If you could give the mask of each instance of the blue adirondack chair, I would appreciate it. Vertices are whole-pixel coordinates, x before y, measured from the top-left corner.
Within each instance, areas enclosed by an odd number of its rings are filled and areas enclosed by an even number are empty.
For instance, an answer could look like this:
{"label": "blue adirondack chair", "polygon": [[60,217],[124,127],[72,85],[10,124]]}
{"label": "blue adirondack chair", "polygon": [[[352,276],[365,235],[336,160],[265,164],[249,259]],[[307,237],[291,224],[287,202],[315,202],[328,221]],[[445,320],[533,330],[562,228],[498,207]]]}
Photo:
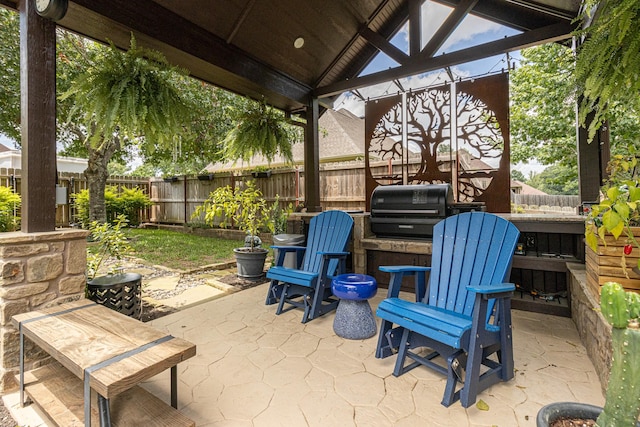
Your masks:
{"label": "blue adirondack chair", "polygon": [[[495,215],[481,212],[472,212],[449,217],[434,226],[432,258],[431,267],[401,266],[381,266],[380,270],[391,273],[387,298],[380,303],[376,313],[382,320],[376,352],[376,358],[385,358],[397,352],[397,358],[393,375],[398,376],[420,365],[424,365],[445,375],[447,379],[442,405],[449,406],[458,399],[465,408],[475,403],[478,393],[495,383],[512,379],[514,374],[510,302],[515,286],[505,282],[509,277],[514,250],[520,233],[513,224]],[[410,301],[399,298],[400,285],[404,276],[414,276],[416,300]],[[413,361],[405,367],[406,357]],[[427,287],[426,272],[430,272]],[[445,363],[437,363],[440,356]],[[410,350],[422,348],[422,352]]]}
{"label": "blue adirondack chair", "polygon": [[[309,229],[306,247],[296,246],[271,246],[279,251],[275,265],[268,270],[266,277],[271,280],[266,300],[266,305],[278,303],[276,314],[282,314],[285,303],[304,309],[302,323],[322,315],[336,308],[339,300],[332,295],[331,288],[331,280],[335,275],[346,273],[346,258],[350,252],[346,252],[353,226],[353,220],[347,213],[340,211],[327,211],[319,214],[311,219]],[[288,268],[283,266],[285,255],[289,252],[295,252],[298,269]]]}

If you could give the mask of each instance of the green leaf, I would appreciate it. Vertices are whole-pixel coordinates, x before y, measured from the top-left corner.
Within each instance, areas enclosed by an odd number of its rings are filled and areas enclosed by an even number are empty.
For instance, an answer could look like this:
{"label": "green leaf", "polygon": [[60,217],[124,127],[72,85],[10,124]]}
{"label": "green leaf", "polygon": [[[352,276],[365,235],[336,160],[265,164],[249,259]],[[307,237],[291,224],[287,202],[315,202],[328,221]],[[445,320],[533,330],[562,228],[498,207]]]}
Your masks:
{"label": "green leaf", "polygon": [[588,246],[595,252],[597,252],[597,248],[598,242],[597,236],[592,232],[587,232],[585,235],[585,241]]}
{"label": "green leaf", "polygon": [[489,411],[490,407],[489,406],[486,402],[481,399],[476,403],[477,410],[478,409],[482,411]]}
{"label": "green leaf", "polygon": [[615,210],[610,210],[603,213],[602,218],[602,223],[606,230],[613,234],[615,232],[612,230],[619,230],[617,238],[622,231],[624,225],[620,216]]}
{"label": "green leaf", "polygon": [[629,197],[630,201],[635,202],[640,201],[640,187],[630,187],[629,190]]}

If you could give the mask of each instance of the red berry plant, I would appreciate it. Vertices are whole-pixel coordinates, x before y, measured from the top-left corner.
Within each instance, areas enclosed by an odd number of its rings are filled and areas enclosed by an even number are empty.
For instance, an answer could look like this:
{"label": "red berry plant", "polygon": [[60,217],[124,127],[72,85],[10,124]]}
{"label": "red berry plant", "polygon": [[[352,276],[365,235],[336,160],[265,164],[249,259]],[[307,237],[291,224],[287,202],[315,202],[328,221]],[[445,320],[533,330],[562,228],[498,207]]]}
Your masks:
{"label": "red berry plant", "polygon": [[[601,190],[601,199],[598,205],[593,205],[588,217],[585,233],[585,242],[596,252],[598,241],[602,241],[606,247],[605,235],[609,233],[616,239],[623,237],[626,241],[621,253],[621,266],[626,276],[628,276],[626,256],[631,255],[635,247],[640,249],[640,245],[631,227],[638,226],[640,222],[640,196],[639,155],[635,147],[629,146],[627,155],[614,155],[608,165],[609,178]],[[640,257],[637,264],[640,269]]]}

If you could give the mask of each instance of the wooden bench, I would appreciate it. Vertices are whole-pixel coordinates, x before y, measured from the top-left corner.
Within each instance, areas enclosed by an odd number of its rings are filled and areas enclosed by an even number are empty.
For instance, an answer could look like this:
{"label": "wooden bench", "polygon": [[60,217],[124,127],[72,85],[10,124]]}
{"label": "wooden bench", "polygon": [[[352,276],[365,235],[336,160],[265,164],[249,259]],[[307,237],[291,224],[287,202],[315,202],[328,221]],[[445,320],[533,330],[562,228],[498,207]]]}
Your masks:
{"label": "wooden bench", "polygon": [[[25,391],[28,397],[41,408],[51,424],[61,427],[79,427],[84,425],[84,398],[82,381],[65,368],[58,362],[54,362],[25,373]],[[139,386],[135,386],[111,399],[110,404],[112,425],[117,427],[132,426],[158,427],[162,426],[191,427],[195,426],[195,422],[191,420],[169,405]],[[97,408],[97,394],[92,392],[91,419],[92,425],[99,425],[99,414]]]}
{"label": "wooden bench", "polygon": [[[194,423],[177,413],[177,364],[197,354],[195,345],[182,339],[174,337],[141,322],[87,300],[78,301],[14,316],[12,320],[20,334],[20,365],[21,403],[25,390],[35,402],[43,408],[56,424],[67,427],[73,418],[84,420],[84,425],[89,426],[93,414],[99,414],[100,425],[147,425],[188,426]],[[171,408],[136,385],[152,377],[171,367]],[[26,374],[24,367],[24,337],[32,341],[58,361],[57,365],[46,366]],[[157,421],[140,424],[139,419],[153,419]],[[156,418],[152,414],[156,411],[163,416]],[[79,418],[78,408],[82,408],[83,416]],[[97,400],[97,409],[94,413],[96,406],[91,404]]]}

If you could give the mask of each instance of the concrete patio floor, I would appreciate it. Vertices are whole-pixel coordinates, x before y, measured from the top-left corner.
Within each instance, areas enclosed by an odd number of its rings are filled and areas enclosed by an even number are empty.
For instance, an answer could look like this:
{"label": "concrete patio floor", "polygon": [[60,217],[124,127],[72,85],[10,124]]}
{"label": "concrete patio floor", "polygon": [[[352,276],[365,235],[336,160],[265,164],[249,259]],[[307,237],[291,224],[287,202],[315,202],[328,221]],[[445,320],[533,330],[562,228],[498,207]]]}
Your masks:
{"label": "concrete patio floor", "polygon": [[[392,375],[395,357],[380,360],[373,357],[377,336],[366,340],[346,340],[335,335],[332,326],[334,312],[305,324],[300,323],[302,313],[297,308],[276,317],[275,306],[264,306],[267,288],[265,284],[191,307],[153,321],[153,326],[197,344],[197,355],[179,365],[179,409],[199,426],[480,426],[535,426],[536,413],[545,404],[556,401],[577,401],[600,405],[604,403],[599,381],[571,319],[514,310],[515,380],[490,387],[478,397],[488,405],[488,411],[475,406],[465,409],[457,403],[446,409],[440,403],[446,382],[441,376],[421,366],[397,378]],[[169,371],[145,383],[144,387],[169,402]],[[371,302],[374,309],[385,293],[383,289]],[[16,421],[22,425],[42,425],[30,420],[23,422],[17,414]]]}

